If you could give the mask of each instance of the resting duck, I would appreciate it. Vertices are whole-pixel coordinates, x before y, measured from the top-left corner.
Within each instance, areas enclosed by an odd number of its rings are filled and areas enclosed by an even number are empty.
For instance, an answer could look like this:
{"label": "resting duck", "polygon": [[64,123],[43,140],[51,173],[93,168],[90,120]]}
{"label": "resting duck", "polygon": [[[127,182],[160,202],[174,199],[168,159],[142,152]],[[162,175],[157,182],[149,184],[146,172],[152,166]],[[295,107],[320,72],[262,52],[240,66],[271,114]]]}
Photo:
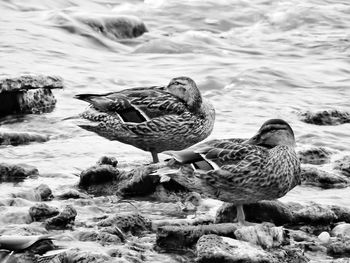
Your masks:
{"label": "resting duck", "polygon": [[178,152],[165,152],[174,157],[175,161],[184,164],[190,164],[195,172],[182,176],[178,173],[174,173],[174,169],[164,168],[159,169],[157,173],[161,175],[161,181],[172,179],[192,191],[202,193],[212,198],[227,202],[234,203],[237,207],[237,221],[242,224],[246,223],[243,208],[243,204],[255,203],[261,200],[268,200],[280,198],[301,182],[300,175],[300,163],[295,151],[295,140],[293,131],[288,123],[280,119],[272,119],[265,122],[259,130],[257,134],[248,140],[232,139],[210,141],[199,145],[193,150],[189,149]]}
{"label": "resting duck", "polygon": [[143,150],[151,152],[153,158],[153,162],[159,162],[158,153],[168,150],[182,150],[203,140],[210,134],[213,128],[215,117],[215,112],[213,106],[207,101],[202,98],[201,94],[194,81],[187,77],[178,77],[171,80],[167,87],[147,87],[128,89],[117,92],[99,95],[89,94],[81,94],[74,97],[88,102],[92,105],[88,110],[81,114],[82,118],[91,121],[88,125],[78,125],[87,130],[92,131],[108,139],[130,144]]}

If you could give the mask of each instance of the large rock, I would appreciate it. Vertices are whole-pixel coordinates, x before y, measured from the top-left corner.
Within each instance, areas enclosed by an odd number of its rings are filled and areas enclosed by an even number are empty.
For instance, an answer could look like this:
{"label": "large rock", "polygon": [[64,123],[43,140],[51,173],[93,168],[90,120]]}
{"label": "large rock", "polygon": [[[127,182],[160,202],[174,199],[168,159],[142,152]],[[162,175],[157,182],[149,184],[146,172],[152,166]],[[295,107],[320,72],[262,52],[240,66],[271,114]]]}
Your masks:
{"label": "large rock", "polygon": [[162,248],[169,249],[181,249],[194,246],[200,237],[205,235],[212,234],[235,238],[235,232],[238,228],[237,224],[229,223],[224,223],[222,224],[199,225],[195,226],[191,225],[177,226],[165,226],[157,228],[157,245]]}
{"label": "large rock", "polygon": [[1,132],[0,130],[0,145],[12,145],[14,146],[18,145],[27,144],[31,142],[45,142],[49,140],[49,138],[47,135],[43,135],[35,133],[21,132]]}
{"label": "large rock", "polygon": [[138,213],[134,213],[131,212],[127,213],[123,213],[117,214],[110,216],[107,218],[102,220],[97,223],[97,226],[102,227],[113,227],[113,226],[117,227],[123,232],[129,232],[133,234],[133,235],[137,235],[145,231],[147,231],[151,230],[151,221],[147,218]]}
{"label": "large rock", "polygon": [[0,163],[0,182],[16,182],[21,181],[26,178],[32,176],[38,176],[39,174],[38,169],[32,166],[24,164],[20,164],[14,165],[12,164]]}
{"label": "large rock", "polygon": [[310,185],[320,187],[324,189],[335,188],[344,188],[348,186],[349,184],[349,179],[343,176],[332,173],[327,172],[314,167],[304,166],[303,166],[301,170],[301,177],[302,183],[306,185]]}
{"label": "large rock", "polygon": [[81,231],[74,233],[74,237],[78,239],[80,241],[88,241],[97,242],[103,245],[109,245],[113,244],[114,245],[120,243],[122,243],[121,242],[120,238],[116,235],[115,235],[105,232],[90,230],[92,231],[84,230],[86,231]]}
{"label": "large rock", "polygon": [[[291,202],[287,203],[283,203],[279,201],[262,201],[255,204],[244,205],[244,209],[247,221],[252,222],[271,222],[277,225],[298,225],[302,224],[320,226],[328,226],[331,224],[338,222],[350,222],[350,210],[344,207],[321,205],[313,202],[303,205]],[[236,215],[236,207],[230,204],[225,204],[217,211],[216,222],[232,222]]]}
{"label": "large rock", "polygon": [[304,149],[297,152],[298,156],[301,162],[307,164],[311,164],[318,165],[327,163],[331,160],[330,159],[332,152],[322,147],[311,147],[313,148]]}
{"label": "large rock", "polygon": [[55,216],[59,214],[59,211],[57,207],[50,206],[45,203],[39,203],[29,208],[29,215],[32,217],[33,221],[39,221]]}
{"label": "large rock", "polygon": [[70,205],[66,205],[58,215],[50,218],[45,221],[45,225],[46,229],[70,229],[74,223],[77,212],[74,207]]}
{"label": "large rock", "polygon": [[337,125],[346,123],[350,123],[350,113],[336,110],[324,110],[326,111],[312,112],[306,112],[301,114],[301,120],[307,123],[319,125]]}
{"label": "large rock", "polygon": [[214,235],[203,235],[198,241],[196,246],[197,254],[196,262],[201,263],[267,263],[274,262],[273,257],[268,253],[259,247],[243,241],[239,241],[231,238]]}
{"label": "large rock", "polygon": [[96,15],[92,16],[78,15],[73,16],[79,21],[87,25],[97,32],[113,40],[117,40],[129,38],[135,38],[140,36],[148,31],[145,25],[142,20],[137,17],[133,16],[122,16],[100,15],[101,16]]}
{"label": "large rock", "polygon": [[332,256],[335,257],[345,257],[349,258],[350,256],[350,239],[346,240],[336,240],[329,244],[327,248],[327,253]]}
{"label": "large rock", "polygon": [[331,235],[335,237],[339,237],[345,239],[350,239],[350,224],[348,223],[341,223],[332,229],[331,234]]}
{"label": "large rock", "polygon": [[350,156],[348,155],[349,156],[345,156],[341,159],[335,161],[335,164],[334,169],[338,170],[344,175],[348,177],[350,177]]}
{"label": "large rock", "polygon": [[282,227],[276,227],[272,224],[268,223],[262,223],[264,224],[259,224],[252,226],[246,226],[238,228],[235,232],[236,239],[248,242],[252,244],[258,245],[264,248],[268,248],[277,247],[281,245],[284,240],[285,235]]}
{"label": "large rock", "polygon": [[63,88],[62,79],[56,76],[28,75],[26,75],[15,78],[4,78],[0,80],[0,116],[16,113],[38,113],[49,112],[53,110],[56,104],[56,100],[50,89]]}

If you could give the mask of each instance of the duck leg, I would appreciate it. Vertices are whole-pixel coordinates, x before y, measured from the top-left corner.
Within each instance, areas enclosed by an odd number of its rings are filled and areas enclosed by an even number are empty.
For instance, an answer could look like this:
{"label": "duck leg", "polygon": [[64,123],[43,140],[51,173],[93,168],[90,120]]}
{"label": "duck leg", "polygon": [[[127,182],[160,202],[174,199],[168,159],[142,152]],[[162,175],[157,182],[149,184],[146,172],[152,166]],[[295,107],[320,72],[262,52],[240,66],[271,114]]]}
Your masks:
{"label": "duck leg", "polygon": [[151,151],[152,156],[153,160],[153,163],[158,163],[159,161],[158,155],[157,152],[153,151]]}
{"label": "duck leg", "polygon": [[243,225],[245,225],[246,221],[245,220],[245,216],[243,208],[243,205],[238,205],[236,206],[237,212],[237,218],[238,224]]}

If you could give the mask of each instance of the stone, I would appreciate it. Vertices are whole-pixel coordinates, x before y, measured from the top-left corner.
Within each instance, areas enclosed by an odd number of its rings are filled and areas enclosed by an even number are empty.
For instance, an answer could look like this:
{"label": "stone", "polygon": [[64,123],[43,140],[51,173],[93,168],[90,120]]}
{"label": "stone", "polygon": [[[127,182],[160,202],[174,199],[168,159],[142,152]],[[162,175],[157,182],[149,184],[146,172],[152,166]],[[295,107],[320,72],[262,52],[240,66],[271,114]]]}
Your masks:
{"label": "stone", "polygon": [[336,240],[332,242],[327,246],[327,254],[334,257],[350,257],[350,240]]}
{"label": "stone", "polygon": [[294,211],[295,222],[310,224],[324,224],[326,225],[337,221],[338,217],[337,216],[332,210],[327,207],[324,207],[318,204],[311,202],[308,206],[296,208]]}
{"label": "stone", "polygon": [[203,235],[198,241],[196,247],[196,251],[197,255],[196,262],[201,263],[232,263],[268,263],[273,262],[273,257],[268,253],[262,249],[247,242],[241,241],[236,240],[231,238],[214,235]]}
{"label": "stone", "polygon": [[142,20],[137,17],[133,16],[119,15],[97,15],[91,16],[91,14],[88,16],[80,14],[75,14],[74,18],[83,23],[87,25],[95,31],[113,40],[118,40],[122,39],[135,38],[140,36],[148,31],[145,25]]}
{"label": "stone", "polygon": [[337,222],[343,222],[350,223],[350,209],[346,207],[341,207],[336,205],[328,206],[328,208],[335,214],[337,218]]}
{"label": "stone", "polygon": [[38,113],[49,112],[53,110],[57,101],[50,89],[63,88],[62,79],[56,76],[30,75],[24,75],[16,78],[6,78],[0,79],[0,116],[16,113]]}
{"label": "stone", "polygon": [[75,238],[76,238],[80,241],[88,241],[97,242],[103,245],[117,244],[122,242],[118,236],[106,232],[94,231],[80,231],[78,232],[73,234]]}
{"label": "stone", "polygon": [[324,231],[325,232],[320,233],[318,236],[319,241],[324,244],[327,244],[330,240],[330,235],[329,233]]}
{"label": "stone", "polygon": [[318,165],[327,163],[331,160],[330,159],[332,153],[328,150],[323,147],[314,147],[310,148],[298,151],[297,154],[301,162],[301,163]]}
{"label": "stone", "polygon": [[69,199],[88,199],[92,198],[90,196],[75,189],[70,189],[65,192],[57,196],[58,199],[66,200]]}
{"label": "stone", "polygon": [[34,189],[38,194],[41,198],[41,201],[48,201],[53,199],[52,191],[49,187],[49,186],[45,184],[41,184]]}
{"label": "stone", "polygon": [[350,239],[350,224],[348,223],[343,223],[339,224],[332,229],[331,234],[334,237],[339,237],[345,239]]}
{"label": "stone", "polygon": [[46,135],[42,135],[37,133],[29,132],[10,132],[0,131],[0,145],[12,145],[14,146],[26,144],[33,142],[45,142],[49,140],[49,137]]}
{"label": "stone", "polygon": [[188,248],[194,246],[200,237],[205,235],[212,234],[235,238],[235,232],[238,228],[237,224],[229,223],[223,223],[221,224],[197,225],[170,226],[172,225],[158,227],[157,232],[157,238],[156,242],[159,247],[166,249],[179,249]]}
{"label": "stone", "polygon": [[112,166],[103,164],[103,165],[94,166],[89,168],[88,169],[83,171],[80,176],[79,187],[83,188],[87,188],[90,186],[98,185],[99,184],[108,183],[118,178],[119,174],[120,174],[119,170]]}
{"label": "stone", "polygon": [[252,244],[258,245],[264,248],[268,248],[277,247],[281,245],[284,240],[284,231],[282,227],[277,227],[270,223],[262,223],[264,224],[259,224],[252,226],[247,226],[239,227],[235,232],[236,239],[248,242]]}
{"label": "stone", "polygon": [[55,216],[59,214],[59,211],[57,207],[50,206],[45,203],[38,203],[33,206],[29,208],[29,214],[31,217],[33,221],[41,221],[48,218]]}
{"label": "stone", "polygon": [[12,164],[0,163],[0,182],[16,182],[23,181],[25,178],[33,176],[37,176],[40,174],[39,173],[38,169],[33,166],[28,165],[24,164],[18,164],[14,165]]}
{"label": "stone", "polygon": [[327,172],[319,169],[315,167],[302,166],[301,172],[301,176],[302,184],[316,186],[324,189],[337,188],[344,188],[348,186],[349,184],[349,179],[343,176]]}
{"label": "stone", "polygon": [[104,156],[102,157],[98,160],[97,165],[104,165],[102,164],[110,165],[116,168],[118,164],[117,158],[113,157]]}
{"label": "stone", "polygon": [[338,170],[344,175],[348,177],[350,177],[350,155],[346,156],[345,156],[341,159],[335,161],[334,169]]}
{"label": "stone", "polygon": [[133,234],[134,235],[138,235],[145,231],[147,231],[151,230],[151,221],[147,218],[141,215],[141,214],[130,212],[125,212],[127,213],[122,213],[109,216],[109,217],[98,222],[97,225],[99,227],[109,227],[113,226],[117,227],[123,232],[129,232]]}
{"label": "stone", "polygon": [[50,230],[53,229],[59,229],[57,230],[63,229],[67,229],[71,228],[74,223],[77,213],[75,209],[75,208],[70,205],[66,205],[58,215],[54,217],[50,218],[45,221],[45,225],[46,229]]}
{"label": "stone", "polygon": [[307,123],[319,125],[337,125],[346,123],[350,123],[350,113],[337,110],[323,110],[325,111],[313,112],[306,112],[301,114],[301,120]]}
{"label": "stone", "polygon": [[[294,218],[289,206],[279,201],[263,201],[254,204],[244,205],[244,209],[247,221],[252,222],[271,222],[279,226],[285,224],[293,222]],[[233,222],[236,216],[236,206],[226,203],[219,208],[217,212],[215,221],[216,223],[223,222]]]}
{"label": "stone", "polygon": [[100,253],[91,251],[81,250],[77,248],[73,248],[75,249],[69,249],[62,252],[57,253],[57,254],[46,256],[42,256],[37,258],[36,262],[40,263],[53,262],[69,262],[90,263],[96,263],[119,262],[117,261],[111,261],[112,259],[111,257],[105,254]]}

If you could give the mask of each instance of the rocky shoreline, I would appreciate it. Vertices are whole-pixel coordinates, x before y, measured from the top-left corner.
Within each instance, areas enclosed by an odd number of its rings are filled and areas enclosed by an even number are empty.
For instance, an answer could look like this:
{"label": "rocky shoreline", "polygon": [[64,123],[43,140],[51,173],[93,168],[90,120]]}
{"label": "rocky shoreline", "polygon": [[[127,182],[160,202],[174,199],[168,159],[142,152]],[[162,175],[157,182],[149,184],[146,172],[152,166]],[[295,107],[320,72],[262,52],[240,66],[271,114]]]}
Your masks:
{"label": "rocky shoreline", "polygon": [[[208,207],[203,209],[206,198],[190,192],[171,181],[163,182],[152,172],[168,163],[141,165],[129,171],[118,168],[118,161],[114,158],[102,157],[96,164],[81,173],[78,185],[56,196],[46,184],[33,189],[33,194],[20,193],[14,194],[6,200],[0,200],[0,208],[4,211],[2,216],[17,217],[15,224],[9,219],[8,225],[0,227],[0,234],[5,237],[11,235],[31,236],[36,235],[49,235],[50,239],[40,239],[31,246],[14,254],[13,258],[19,262],[49,262],[54,259],[59,263],[69,259],[75,262],[142,262],[153,258],[173,262],[314,262],[314,258],[321,257],[328,262],[344,262],[350,255],[350,209],[335,205],[329,206],[312,203],[304,204],[275,201],[265,201],[245,206],[246,220],[252,224],[244,227],[234,222],[236,208],[228,203],[215,208],[216,214],[208,214]],[[347,173],[324,175],[316,167],[303,172],[303,184],[327,181],[327,186],[317,183],[320,188],[339,187],[338,182],[333,184],[329,180],[319,178],[341,178],[342,187],[347,187]],[[20,181],[32,176],[40,176],[39,172],[32,167],[13,166],[2,164],[2,182]],[[98,208],[99,204],[108,205],[110,213],[86,220],[76,218],[85,206]],[[11,211],[11,207],[22,206],[21,202],[32,204],[27,212],[10,212],[6,216],[6,210]],[[345,167],[349,165],[347,157],[342,161],[336,161],[337,166]],[[99,250],[93,251],[89,247],[93,243],[98,244]],[[314,149],[308,153],[315,155]],[[156,212],[161,206],[162,212]],[[4,252],[0,255],[6,256]]]}

